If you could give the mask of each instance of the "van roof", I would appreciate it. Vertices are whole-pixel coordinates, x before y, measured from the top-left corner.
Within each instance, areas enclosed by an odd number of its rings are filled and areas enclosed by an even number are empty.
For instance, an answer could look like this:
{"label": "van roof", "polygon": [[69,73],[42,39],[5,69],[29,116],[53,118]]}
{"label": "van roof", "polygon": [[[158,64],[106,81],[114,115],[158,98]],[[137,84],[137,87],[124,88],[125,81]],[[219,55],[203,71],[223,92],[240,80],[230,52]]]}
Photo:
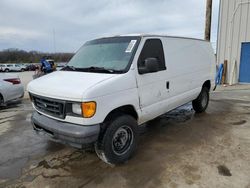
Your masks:
{"label": "van roof", "polygon": [[[125,35],[121,35],[109,36],[112,37],[134,37],[132,36],[137,37],[162,37],[173,38],[186,39],[197,40],[205,42],[210,42],[203,39],[201,39],[189,37],[175,36],[167,35],[151,34],[123,34]],[[108,37],[101,37],[104,38],[110,38]]]}

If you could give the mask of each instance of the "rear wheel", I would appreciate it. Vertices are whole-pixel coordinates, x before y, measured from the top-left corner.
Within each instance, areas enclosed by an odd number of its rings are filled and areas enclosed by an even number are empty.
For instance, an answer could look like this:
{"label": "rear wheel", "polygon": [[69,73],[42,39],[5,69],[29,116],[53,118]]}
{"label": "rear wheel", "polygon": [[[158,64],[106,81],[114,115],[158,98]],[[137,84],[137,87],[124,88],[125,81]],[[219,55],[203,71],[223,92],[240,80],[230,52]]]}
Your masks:
{"label": "rear wheel", "polygon": [[195,112],[200,113],[204,112],[206,110],[209,103],[209,92],[208,88],[204,87],[203,87],[200,94],[199,94],[198,98],[193,101],[192,102],[193,110],[194,108]]}
{"label": "rear wheel", "polygon": [[124,162],[128,160],[134,153],[136,149],[138,140],[137,122],[136,121],[132,116],[126,115],[120,115],[122,116],[118,116],[109,122],[107,123],[107,127],[105,131],[104,132],[100,134],[99,139],[95,146],[95,149],[98,156],[101,159],[105,162],[111,164],[119,164]]}

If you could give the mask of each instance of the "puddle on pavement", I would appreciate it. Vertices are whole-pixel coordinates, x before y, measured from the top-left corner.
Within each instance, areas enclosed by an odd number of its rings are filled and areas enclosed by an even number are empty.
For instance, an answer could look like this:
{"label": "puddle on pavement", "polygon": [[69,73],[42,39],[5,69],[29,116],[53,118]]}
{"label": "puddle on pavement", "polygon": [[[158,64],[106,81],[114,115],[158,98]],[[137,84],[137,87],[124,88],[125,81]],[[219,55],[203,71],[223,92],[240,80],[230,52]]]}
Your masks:
{"label": "puddle on pavement", "polygon": [[190,102],[187,104],[182,106],[169,112],[162,115],[142,125],[141,125],[139,130],[140,134],[143,134],[149,131],[148,128],[153,127],[155,127],[155,125],[160,125],[158,126],[163,127],[167,126],[172,123],[183,123],[187,121],[192,119],[195,114],[195,113]]}
{"label": "puddle on pavement", "polygon": [[192,119],[195,113],[193,109],[191,104],[187,104],[187,105],[182,106],[167,113],[162,115],[159,117],[154,120],[156,120],[158,119],[163,121],[164,123],[163,127],[164,126],[170,123],[183,123],[187,121]]}
{"label": "puddle on pavement", "polygon": [[192,119],[192,118],[194,114],[194,110],[193,112],[192,106],[191,104],[187,104],[187,105],[182,106],[165,114],[159,117],[161,118],[165,118],[166,120],[167,121],[176,122],[180,123],[185,122],[191,119]]}
{"label": "puddle on pavement", "polygon": [[26,166],[26,164],[28,161],[28,157],[23,157],[25,158],[20,158],[11,160],[3,164],[1,164],[0,169],[0,179],[15,179],[21,176],[22,170],[22,168]]}

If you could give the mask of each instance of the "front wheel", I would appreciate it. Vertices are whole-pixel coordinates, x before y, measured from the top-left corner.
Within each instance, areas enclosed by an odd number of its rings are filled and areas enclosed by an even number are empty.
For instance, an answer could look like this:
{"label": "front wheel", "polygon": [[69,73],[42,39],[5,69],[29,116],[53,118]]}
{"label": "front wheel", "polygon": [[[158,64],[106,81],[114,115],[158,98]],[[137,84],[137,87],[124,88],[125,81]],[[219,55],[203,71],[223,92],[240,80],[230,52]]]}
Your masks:
{"label": "front wheel", "polygon": [[192,102],[193,109],[194,109],[196,113],[200,113],[204,112],[207,108],[209,103],[209,92],[208,88],[204,87],[203,87],[201,91],[201,92],[197,98],[198,99],[196,99],[193,101]]}
{"label": "front wheel", "polygon": [[128,160],[134,153],[136,149],[138,140],[137,122],[134,118],[128,115],[121,115],[116,117],[107,124],[107,126],[106,130],[101,133],[98,141],[95,145],[95,149],[98,156],[101,159],[105,162],[111,164],[119,164],[124,162]]}

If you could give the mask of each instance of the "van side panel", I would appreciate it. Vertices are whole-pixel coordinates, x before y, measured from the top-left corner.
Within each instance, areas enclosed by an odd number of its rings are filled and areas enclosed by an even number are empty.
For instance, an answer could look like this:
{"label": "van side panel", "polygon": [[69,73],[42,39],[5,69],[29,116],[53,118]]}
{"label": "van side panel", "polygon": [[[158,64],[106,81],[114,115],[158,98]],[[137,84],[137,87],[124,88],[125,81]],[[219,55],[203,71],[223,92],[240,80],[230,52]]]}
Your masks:
{"label": "van side panel", "polygon": [[163,44],[166,64],[167,69],[164,78],[166,82],[169,81],[169,89],[168,93],[164,99],[160,101],[149,106],[145,106],[142,111],[141,123],[145,122],[191,101],[197,98],[205,81],[210,80],[213,88],[215,72],[215,57],[210,43],[206,41],[196,40],[183,38],[165,37],[161,38]]}
{"label": "van side panel", "polygon": [[[213,62],[211,58],[211,54],[210,43],[204,41],[185,39],[166,38],[165,43],[166,41],[166,46],[165,51],[168,67],[172,70],[170,73],[175,83],[175,86],[179,88],[178,90],[178,94],[187,91],[185,90],[190,90],[194,89],[201,88],[202,84],[207,80],[211,80],[211,74],[210,72]],[[172,93],[175,94],[177,93]]]}

